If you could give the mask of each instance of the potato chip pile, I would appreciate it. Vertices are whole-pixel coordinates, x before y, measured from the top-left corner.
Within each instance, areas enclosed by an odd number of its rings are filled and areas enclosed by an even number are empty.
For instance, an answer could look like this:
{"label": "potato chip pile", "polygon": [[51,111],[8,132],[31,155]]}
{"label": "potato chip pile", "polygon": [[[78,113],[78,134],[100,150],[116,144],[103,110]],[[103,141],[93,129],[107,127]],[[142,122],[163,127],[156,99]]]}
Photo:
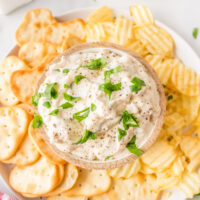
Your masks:
{"label": "potato chip pile", "polygon": [[[130,7],[131,19],[121,16],[114,17],[113,10],[105,6],[100,8],[90,15],[85,23],[81,18],[65,22],[58,22],[47,9],[39,9],[31,10],[26,14],[22,23],[16,31],[16,39],[19,49],[17,54],[6,57],[0,65],[0,101],[3,106],[0,110],[0,161],[9,164],[14,164],[9,177],[10,186],[25,197],[30,197],[48,196],[47,200],[85,200],[89,198],[93,200],[157,200],[164,190],[176,187],[184,193],[188,198],[200,192],[200,176],[197,172],[200,165],[200,77],[173,55],[174,45],[172,37],[163,29],[156,25],[149,9],[139,5]],[[86,42],[94,42],[103,41],[116,43],[128,47],[146,59],[157,73],[164,87],[167,101],[167,110],[162,131],[156,143],[136,161],[119,168],[107,170],[87,170],[76,167],[58,157],[37,133],[37,129],[32,129],[33,110],[31,99],[40,78],[47,65],[58,55],[72,46]]]}

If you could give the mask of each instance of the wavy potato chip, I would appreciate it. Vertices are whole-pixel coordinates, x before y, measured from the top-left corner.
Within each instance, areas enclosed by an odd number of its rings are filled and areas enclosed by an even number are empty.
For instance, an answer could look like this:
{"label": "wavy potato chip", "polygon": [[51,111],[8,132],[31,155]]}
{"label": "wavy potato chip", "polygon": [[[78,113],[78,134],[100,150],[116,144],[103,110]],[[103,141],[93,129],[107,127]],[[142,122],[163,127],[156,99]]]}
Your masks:
{"label": "wavy potato chip", "polygon": [[105,40],[107,36],[106,37],[106,33],[104,27],[102,23],[93,24],[89,24],[89,22],[86,26],[86,30],[87,42],[103,41]]}
{"label": "wavy potato chip", "polygon": [[54,44],[42,42],[30,42],[26,43],[22,46],[21,47],[18,53],[19,58],[23,59],[29,66],[33,67],[37,67],[41,65],[41,63],[45,56],[54,54],[53,55],[58,53],[59,46]]}
{"label": "wavy potato chip", "polygon": [[16,107],[1,107],[0,110],[0,150],[1,148],[0,155],[0,159],[1,161],[9,159],[14,155],[22,142],[25,135],[27,131],[28,125],[28,117],[26,113],[23,109]]}
{"label": "wavy potato chip", "polygon": [[188,124],[192,122],[197,118],[200,105],[200,96],[195,96],[193,97],[189,96],[181,95],[181,103],[180,101],[181,105],[180,106],[181,108],[179,112],[183,115],[184,115],[186,120]]}
{"label": "wavy potato chip", "polygon": [[152,15],[150,11],[147,7],[141,5],[137,5],[135,6],[130,6],[129,11],[130,9],[130,14],[133,18],[133,19],[136,24],[136,25],[141,26],[150,24],[154,24],[153,16]]}
{"label": "wavy potato chip", "polygon": [[102,170],[88,170],[80,168],[79,169],[79,175],[78,179],[73,188],[64,193],[67,196],[86,196],[90,197],[95,195],[99,195],[109,190],[111,184],[111,180],[109,176],[107,175],[106,171]]}
{"label": "wavy potato chip", "polygon": [[30,68],[22,61],[22,60],[15,56],[9,56],[5,58],[0,65],[0,103],[4,104],[2,105],[11,106],[16,104],[20,101],[19,100],[15,95],[11,89],[11,86],[10,81],[12,73],[18,70],[25,70]]}
{"label": "wavy potato chip", "polygon": [[173,161],[177,158],[177,154],[173,146],[169,145],[167,141],[159,140],[161,141],[158,141],[149,148],[141,157],[141,161],[148,166],[158,172],[161,172],[167,169],[172,165]]}
{"label": "wavy potato chip", "polygon": [[48,26],[45,32],[45,41],[50,43],[55,44],[61,45],[63,41],[69,37],[69,34],[71,34],[77,37],[82,40],[86,39],[85,38],[85,22],[81,19],[76,19],[71,21],[65,22],[54,23],[54,24]]}
{"label": "wavy potato chip", "polygon": [[53,17],[51,11],[47,9],[42,8],[38,8],[38,9],[29,10],[24,17],[24,19],[23,21],[16,31],[15,36],[16,40],[18,45],[21,46],[29,41],[42,42],[44,41],[44,36],[46,27],[50,24],[55,23],[56,21]]}
{"label": "wavy potato chip", "polygon": [[[11,87],[13,92],[17,97],[18,99],[24,103],[32,104],[32,97],[34,94],[38,84],[38,82],[40,79],[45,69],[45,65],[41,65],[41,66],[34,69],[22,70],[17,71],[13,73],[10,80],[11,82]],[[25,83],[27,84],[24,84]]]}
{"label": "wavy potato chip", "polygon": [[59,195],[48,197],[47,196],[47,200],[88,200],[88,197],[83,197],[85,196],[80,197],[82,196],[76,197],[67,197],[67,196],[63,194],[59,194]]}
{"label": "wavy potato chip", "polygon": [[143,43],[149,52],[149,53],[154,54],[158,54],[167,56],[171,56],[173,54],[173,50],[174,44],[172,37],[163,29],[162,28],[155,25],[149,25],[145,26],[139,27],[135,29],[135,38]]}
{"label": "wavy potato chip", "polygon": [[58,184],[60,180],[59,172],[59,168],[56,165],[52,164],[45,159],[47,158],[41,157],[37,162],[32,165],[28,166],[15,166],[11,171],[9,177],[9,183],[14,190],[23,194],[40,195],[47,193],[54,189]]}
{"label": "wavy potato chip", "polygon": [[130,20],[127,18],[120,16],[121,17],[117,17],[115,21],[114,33],[113,38],[114,36],[114,42],[121,45],[125,45],[132,41],[134,41],[135,37],[134,39],[134,34],[133,30],[134,22]]}
{"label": "wavy potato chip", "polygon": [[94,24],[102,22],[113,22],[114,18],[114,17],[112,9],[107,7],[108,6],[104,6],[96,10],[88,16],[87,21],[87,23],[92,23]]}
{"label": "wavy potato chip", "polygon": [[180,157],[178,157],[174,162],[172,166],[172,167],[161,173],[156,173],[157,178],[154,190],[156,191],[159,190],[163,190],[167,189],[172,188],[180,182],[181,178],[185,168],[184,167],[184,163],[182,158]]}
{"label": "wavy potato chip", "polygon": [[166,115],[165,119],[164,120],[164,127],[170,134],[170,132],[173,133],[171,132],[175,133],[173,132],[183,131],[183,130],[186,126],[187,124],[185,122],[184,116],[177,112],[175,112],[169,115]]}
{"label": "wavy potato chip", "polygon": [[46,196],[54,196],[65,192],[73,187],[76,182],[78,178],[78,171],[76,167],[70,164],[66,164],[65,166],[64,173],[64,177],[60,185],[54,190],[49,193],[46,194]]}
{"label": "wavy potato chip", "polygon": [[180,147],[183,152],[188,159],[189,159],[187,167],[188,171],[191,172],[195,171],[200,165],[200,139],[192,137],[193,136],[182,136],[181,139],[180,143]]}
{"label": "wavy potato chip", "polygon": [[198,96],[200,93],[200,78],[192,69],[188,68],[183,65],[177,65],[175,69],[173,70],[171,78],[171,81],[174,87],[175,88],[181,93],[185,95],[192,96]]}
{"label": "wavy potato chip", "polygon": [[170,78],[173,70],[177,65],[181,64],[181,61],[179,59],[175,58],[164,58],[163,55],[147,55],[145,58],[154,69],[156,72],[161,81],[162,84],[167,85]]}
{"label": "wavy potato chip", "polygon": [[96,196],[91,198],[91,200],[103,200],[101,199],[110,200],[131,200],[135,199],[140,200],[157,200],[160,194],[160,191],[158,190],[155,192],[152,187],[155,183],[156,181],[156,177],[152,175],[144,175],[140,173],[128,179],[113,179],[112,183],[111,188],[108,192],[100,196]]}
{"label": "wavy potato chip", "polygon": [[140,172],[147,175],[150,174],[154,174],[155,172],[155,170],[154,170],[147,165],[143,163],[141,165],[141,169],[138,171]]}
{"label": "wavy potato chip", "polygon": [[141,164],[139,159],[138,159],[133,162],[134,163],[127,164],[121,167],[108,170],[108,173],[111,177],[116,178],[127,178],[125,179],[132,177],[132,176],[137,174],[139,171],[141,167]]}
{"label": "wavy potato chip", "polygon": [[35,147],[35,146],[30,139],[31,138],[27,135],[24,139],[19,148],[14,156],[7,160],[3,161],[4,163],[20,165],[21,166],[29,165],[34,163],[40,158],[40,154],[39,153]]}
{"label": "wavy potato chip", "polygon": [[192,172],[194,173],[188,172],[186,171],[182,178],[182,179],[178,185],[177,184],[177,188],[181,190],[186,196],[186,197],[190,198],[194,198],[192,197],[200,192],[200,175],[196,172]]}
{"label": "wavy potato chip", "polygon": [[134,51],[138,54],[143,57],[147,54],[148,54],[148,52],[145,46],[139,41],[134,41],[129,43],[125,46],[127,47]]}
{"label": "wavy potato chip", "polygon": [[29,126],[29,131],[28,129],[29,135],[32,141],[35,145],[37,149],[41,154],[42,155],[50,161],[48,162],[51,162],[55,164],[65,164],[66,162],[66,161],[59,157],[58,157],[56,153],[55,154],[48,145],[43,139],[40,135],[39,130],[40,129],[33,129],[32,126],[32,121]]}

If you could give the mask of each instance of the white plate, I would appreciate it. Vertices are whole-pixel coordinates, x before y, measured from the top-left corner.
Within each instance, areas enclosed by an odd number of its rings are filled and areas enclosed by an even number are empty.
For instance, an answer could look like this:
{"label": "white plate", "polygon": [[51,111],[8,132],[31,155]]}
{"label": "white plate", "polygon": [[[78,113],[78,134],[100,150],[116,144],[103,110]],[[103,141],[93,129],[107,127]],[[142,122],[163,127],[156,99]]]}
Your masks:
{"label": "white plate", "polygon": [[[197,72],[200,76],[200,60],[198,56],[194,51],[181,36],[180,36],[171,29],[165,25],[158,21],[156,21],[156,24],[162,27],[170,33],[174,40],[176,48],[175,49],[175,54],[178,58],[182,60],[185,65],[191,68]],[[95,8],[85,8],[81,9],[78,9],[69,11],[57,17],[58,20],[59,18],[59,21],[66,21],[78,18],[86,19],[89,14],[95,10],[97,9]],[[8,171],[7,165],[3,164],[0,164],[0,173],[2,176],[2,180],[7,186],[8,191],[6,192],[9,194],[15,199],[18,200],[16,199],[24,200],[29,198],[24,198],[20,196],[13,192],[11,188],[7,185]],[[184,200],[186,199],[183,194],[176,190],[172,190],[172,195],[169,200]],[[118,10],[114,9],[114,12],[116,16],[122,15],[126,17],[130,18],[128,10]],[[36,198],[35,200],[40,200],[40,198]]]}

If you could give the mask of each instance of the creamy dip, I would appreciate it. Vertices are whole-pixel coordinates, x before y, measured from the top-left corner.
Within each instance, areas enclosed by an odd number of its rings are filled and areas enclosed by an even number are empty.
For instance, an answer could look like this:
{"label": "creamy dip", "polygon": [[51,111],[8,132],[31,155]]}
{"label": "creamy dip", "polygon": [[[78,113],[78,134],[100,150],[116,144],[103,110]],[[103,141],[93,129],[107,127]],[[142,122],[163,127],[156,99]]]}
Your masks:
{"label": "creamy dip", "polygon": [[[50,66],[44,81],[41,85],[38,92],[43,94],[48,84],[56,83],[54,87],[57,92],[57,98],[50,98],[43,96],[39,99],[38,106],[38,112],[43,120],[45,130],[51,142],[60,150],[64,152],[69,152],[76,157],[86,160],[97,160],[101,161],[109,159],[118,159],[132,153],[127,149],[127,145],[135,134],[136,138],[136,146],[139,148],[151,133],[160,114],[161,110],[159,103],[160,99],[155,82],[144,66],[134,58],[129,55],[115,49],[103,48],[90,48],[92,49],[82,50],[68,56],[63,56],[60,61]],[[118,90],[112,92],[110,97],[103,89],[100,89],[100,85],[105,84],[105,71],[118,67],[118,72],[113,73],[108,76],[108,82],[113,85],[120,83],[120,90],[118,85]],[[125,111],[134,117],[138,124],[138,127],[128,127],[126,131],[123,124],[122,116]],[[84,66],[92,60],[101,58],[106,64],[100,69],[93,70]],[[135,76],[137,80],[143,81],[141,87],[137,92],[131,90],[131,86],[135,83],[130,81],[132,81]],[[80,142],[86,130],[95,134],[85,141]],[[63,97],[63,93],[75,97],[81,97],[76,101],[71,101]],[[76,115],[83,116],[84,119],[78,121],[79,118],[74,117],[74,114],[81,111],[85,111]],[[67,102],[72,105],[65,109],[59,107]],[[79,82],[75,82],[75,75],[83,75]],[[119,141],[119,128],[125,132]],[[44,106],[48,100],[49,106]],[[54,112],[57,108],[59,112]],[[53,112],[53,115],[49,114]]]}

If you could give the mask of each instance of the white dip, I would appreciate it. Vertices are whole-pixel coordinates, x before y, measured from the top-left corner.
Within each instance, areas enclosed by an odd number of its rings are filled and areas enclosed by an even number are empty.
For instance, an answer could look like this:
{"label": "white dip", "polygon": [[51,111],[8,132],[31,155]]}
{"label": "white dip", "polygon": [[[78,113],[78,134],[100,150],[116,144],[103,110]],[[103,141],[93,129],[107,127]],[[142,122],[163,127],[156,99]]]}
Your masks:
{"label": "white dip", "polygon": [[[38,108],[38,113],[43,119],[43,125],[51,143],[55,144],[59,150],[73,154],[76,157],[87,160],[98,160],[102,161],[106,159],[117,159],[131,153],[126,147],[135,134],[136,137],[136,146],[139,148],[145,140],[151,133],[155,126],[156,121],[161,111],[159,103],[160,99],[156,84],[152,77],[148,73],[146,68],[134,58],[120,51],[106,48],[93,48],[87,50],[81,51],[73,54],[67,57],[63,56],[59,63],[52,64],[46,74],[46,78],[39,88],[39,93],[44,93],[47,84],[58,83],[54,86],[58,94],[56,98],[49,98],[44,95],[39,99]],[[105,83],[104,72],[117,67],[121,69],[117,72],[111,74],[107,81],[110,85],[118,84],[118,90],[112,92],[110,100],[108,94],[98,87]],[[123,122],[122,115],[124,111],[130,116],[134,116],[138,124],[138,127],[128,126],[126,131]],[[93,70],[84,65],[90,63],[92,59],[96,59],[101,57],[107,64],[100,69]],[[137,80],[142,80],[144,84],[139,83],[139,92],[131,91],[130,87],[135,84],[130,81],[135,77]],[[64,99],[63,92],[74,97],[80,97],[80,101],[71,101]],[[80,123],[75,116],[73,117],[74,114],[85,109],[88,111],[78,114],[85,115]],[[86,130],[94,137],[90,137],[85,140],[80,141]],[[76,84],[74,81],[76,75],[86,76]],[[64,109],[59,106],[67,102],[74,106]],[[121,140],[118,139],[119,135],[119,128],[125,131],[126,135],[121,137]],[[42,104],[48,100],[51,106],[49,109]],[[48,115],[57,108],[60,111],[54,115]],[[69,73],[63,73],[63,69],[68,69]],[[64,87],[65,83],[69,88]],[[135,86],[138,87],[138,81]],[[120,87],[118,83],[121,83],[121,89]],[[74,144],[78,142],[79,140],[79,144]]]}

